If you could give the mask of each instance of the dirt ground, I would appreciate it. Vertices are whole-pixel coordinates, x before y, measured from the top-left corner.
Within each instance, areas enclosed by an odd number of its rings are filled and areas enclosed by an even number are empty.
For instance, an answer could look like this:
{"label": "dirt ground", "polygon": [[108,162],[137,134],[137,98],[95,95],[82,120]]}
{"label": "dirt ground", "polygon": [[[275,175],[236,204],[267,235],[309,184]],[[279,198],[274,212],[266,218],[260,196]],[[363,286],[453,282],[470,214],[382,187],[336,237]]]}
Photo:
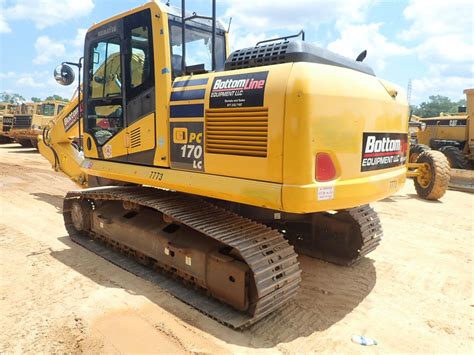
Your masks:
{"label": "dirt ground", "polygon": [[[224,327],[174,298],[157,286],[141,279],[113,265],[70,241],[63,226],[61,212],[62,198],[68,190],[77,188],[66,177],[52,171],[48,162],[32,149],[24,149],[17,145],[0,145],[0,353],[15,353],[131,353],[272,353],[357,352],[361,353],[406,352],[474,353],[473,312],[473,243],[474,199],[472,194],[451,191],[439,202],[426,202],[416,197],[411,181],[398,194],[374,204],[381,217],[384,228],[384,239],[380,247],[354,267],[340,267],[306,257],[300,257],[303,274],[302,286],[296,299],[279,311],[245,331],[239,332]],[[350,342],[353,334],[368,336],[378,340],[379,346],[365,347]]]}

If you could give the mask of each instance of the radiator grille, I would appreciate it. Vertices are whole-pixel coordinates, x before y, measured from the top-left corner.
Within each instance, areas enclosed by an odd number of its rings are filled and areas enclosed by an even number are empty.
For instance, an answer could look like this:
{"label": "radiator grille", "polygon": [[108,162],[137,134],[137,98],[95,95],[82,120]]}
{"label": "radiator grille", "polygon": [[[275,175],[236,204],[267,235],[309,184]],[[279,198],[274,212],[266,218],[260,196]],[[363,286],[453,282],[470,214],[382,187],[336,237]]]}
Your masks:
{"label": "radiator grille", "polygon": [[268,121],[268,109],[262,108],[260,109],[210,109],[206,111],[205,131],[206,135],[205,139],[206,153],[237,155],[242,156],[263,157],[267,157]]}
{"label": "radiator grille", "polygon": [[133,148],[139,147],[141,144],[141,132],[140,127],[133,129],[130,133],[130,138],[131,142],[130,147]]}
{"label": "radiator grille", "polygon": [[14,120],[13,123],[13,129],[28,129],[31,127],[32,117],[33,116],[25,116],[17,115]]}

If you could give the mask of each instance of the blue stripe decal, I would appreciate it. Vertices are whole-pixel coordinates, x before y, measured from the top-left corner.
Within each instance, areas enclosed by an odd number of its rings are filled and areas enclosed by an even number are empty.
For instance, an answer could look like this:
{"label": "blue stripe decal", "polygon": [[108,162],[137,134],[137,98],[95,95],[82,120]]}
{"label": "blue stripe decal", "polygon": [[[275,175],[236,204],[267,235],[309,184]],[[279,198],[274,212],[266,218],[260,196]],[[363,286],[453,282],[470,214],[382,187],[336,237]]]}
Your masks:
{"label": "blue stripe decal", "polygon": [[192,86],[203,85],[207,84],[208,80],[208,78],[203,78],[205,79],[196,79],[181,81],[176,81],[174,82],[173,87],[183,87]]}
{"label": "blue stripe decal", "polygon": [[199,89],[195,90],[191,90],[183,91],[172,92],[171,95],[171,101],[194,100],[203,99],[204,99],[206,89]]}
{"label": "blue stripe decal", "polygon": [[204,104],[191,104],[189,105],[178,105],[170,106],[170,117],[172,118],[189,117],[203,117],[204,115]]}

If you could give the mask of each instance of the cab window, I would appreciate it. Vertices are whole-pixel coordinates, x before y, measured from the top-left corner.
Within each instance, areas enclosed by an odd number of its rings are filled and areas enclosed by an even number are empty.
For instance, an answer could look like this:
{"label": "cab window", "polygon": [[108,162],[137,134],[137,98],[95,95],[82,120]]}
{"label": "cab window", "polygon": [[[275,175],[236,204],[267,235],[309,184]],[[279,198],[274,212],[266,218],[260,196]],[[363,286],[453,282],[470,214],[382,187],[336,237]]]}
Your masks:
{"label": "cab window", "polygon": [[43,105],[42,106],[42,114],[45,116],[54,116],[55,106],[54,104],[45,104]]}
{"label": "cab window", "polygon": [[124,128],[124,118],[122,104],[122,60],[120,40],[119,37],[112,37],[91,44],[89,54],[88,92],[89,96],[87,112],[87,118],[85,124],[86,131],[94,137],[98,145],[102,145]]}
{"label": "cab window", "polygon": [[90,98],[100,98],[121,95],[121,62],[119,38],[117,37],[105,41],[101,41],[94,45],[91,54],[92,69],[90,74],[89,81]]}
{"label": "cab window", "polygon": [[139,96],[154,86],[154,74],[152,28],[151,23],[151,14],[149,10],[145,10],[124,18],[124,28],[126,41],[127,51],[125,67],[127,92],[126,99],[127,103]]}
{"label": "cab window", "polygon": [[137,87],[141,85],[146,81],[149,76],[150,70],[149,47],[148,30],[146,26],[142,26],[137,28],[132,29],[131,34],[131,58],[130,65],[131,87],[132,89]]}
{"label": "cab window", "polygon": [[[188,66],[200,64],[204,64],[205,70],[210,71],[212,68],[212,28],[198,23],[191,22],[186,24],[186,56],[185,65]],[[181,71],[182,55],[182,31],[181,24],[175,19],[171,19],[169,22],[171,47],[171,58],[173,73],[173,77],[182,75]],[[225,38],[222,31],[218,29],[216,39],[216,70],[223,70],[225,61]]]}
{"label": "cab window", "polygon": [[58,105],[58,107],[57,114],[58,114],[64,109],[65,105]]}

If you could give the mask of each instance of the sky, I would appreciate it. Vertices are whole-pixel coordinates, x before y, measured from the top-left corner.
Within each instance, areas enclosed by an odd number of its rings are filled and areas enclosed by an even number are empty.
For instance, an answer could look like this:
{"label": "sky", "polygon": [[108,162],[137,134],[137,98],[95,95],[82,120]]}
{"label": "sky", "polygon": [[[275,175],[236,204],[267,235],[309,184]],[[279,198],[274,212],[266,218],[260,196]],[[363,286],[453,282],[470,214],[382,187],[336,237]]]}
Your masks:
{"label": "sky", "polygon": [[[304,28],[307,41],[354,59],[365,48],[368,52],[365,62],[371,66],[379,77],[397,84],[406,90],[410,80],[412,88],[410,100],[412,104],[418,104],[437,94],[448,96],[453,100],[464,98],[463,89],[474,87],[474,0],[238,0],[218,0],[218,17],[226,26],[231,18],[230,42],[231,50],[252,46],[260,40],[295,33]],[[74,87],[62,87],[53,80],[53,69],[63,61],[76,61],[82,56],[84,36],[88,28],[95,23],[132,8],[142,5],[147,0],[0,0],[0,91],[19,93],[28,100],[32,97],[44,98],[53,94],[71,97]],[[211,15],[211,0],[187,0],[187,9],[203,15]],[[181,0],[171,0],[171,5],[180,6]]]}

